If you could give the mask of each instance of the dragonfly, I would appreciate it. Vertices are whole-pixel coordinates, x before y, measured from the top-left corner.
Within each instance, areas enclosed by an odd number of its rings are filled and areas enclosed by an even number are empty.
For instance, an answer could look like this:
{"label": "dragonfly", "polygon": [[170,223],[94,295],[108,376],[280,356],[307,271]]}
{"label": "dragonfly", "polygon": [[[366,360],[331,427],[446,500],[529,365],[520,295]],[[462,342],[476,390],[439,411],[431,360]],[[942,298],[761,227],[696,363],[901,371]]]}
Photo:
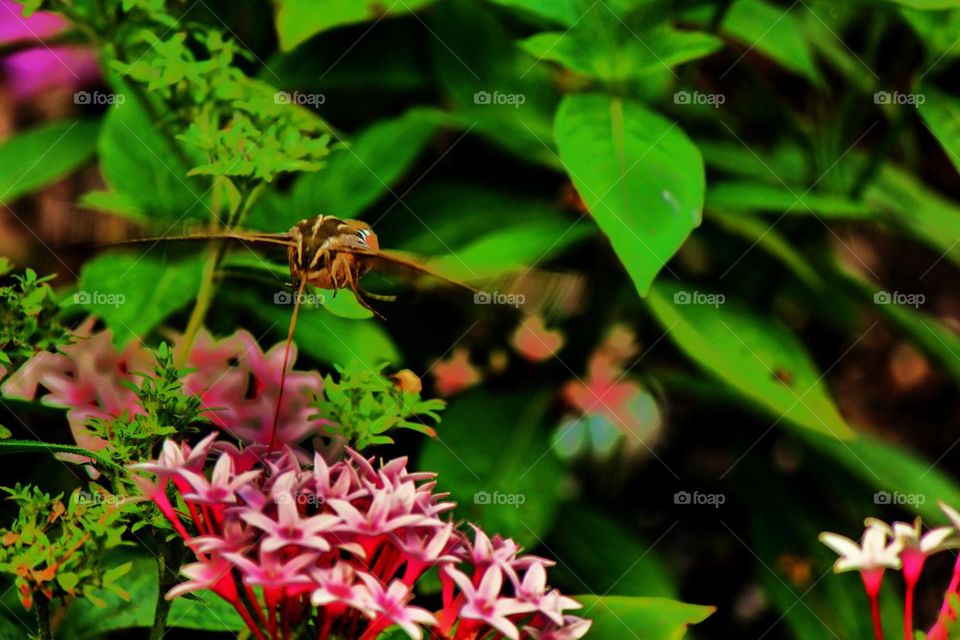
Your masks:
{"label": "dragonfly", "polygon": [[[448,277],[426,265],[422,259],[382,248],[377,235],[370,225],[364,221],[340,218],[334,215],[319,215],[299,221],[286,232],[280,233],[234,230],[139,239],[131,243],[179,241],[234,241],[253,246],[270,246],[286,249],[293,286],[297,291],[284,350],[283,367],[269,448],[273,449],[281,407],[292,341],[303,294],[308,285],[336,293],[344,288],[350,290],[362,306],[381,319],[386,319],[367,299],[392,300],[392,296],[381,296],[364,291],[359,284],[362,277],[372,271],[391,271],[418,277],[424,276],[476,294],[480,293],[470,284]],[[580,298],[582,280],[568,273],[559,278],[554,274],[546,274],[536,269],[528,269],[509,286],[529,288],[541,301],[549,297],[555,301],[566,301]],[[560,307],[571,305],[561,302]]]}

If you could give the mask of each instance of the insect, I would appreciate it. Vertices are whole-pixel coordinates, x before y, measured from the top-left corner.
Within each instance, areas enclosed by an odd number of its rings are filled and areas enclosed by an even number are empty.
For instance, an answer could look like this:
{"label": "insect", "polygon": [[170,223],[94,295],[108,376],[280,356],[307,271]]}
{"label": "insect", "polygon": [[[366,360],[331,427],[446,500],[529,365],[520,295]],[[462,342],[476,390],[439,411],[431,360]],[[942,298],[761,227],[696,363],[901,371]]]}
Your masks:
{"label": "insect", "polygon": [[299,221],[287,233],[271,233],[247,231],[231,231],[140,239],[132,242],[137,243],[166,241],[203,240],[237,241],[253,245],[271,245],[286,248],[291,276],[297,292],[284,351],[283,367],[270,445],[272,449],[282,402],[291,344],[301,301],[307,285],[337,293],[341,289],[351,290],[359,303],[379,318],[384,319],[383,315],[368,302],[366,298],[392,299],[363,292],[359,286],[360,279],[372,269],[393,267],[436,278],[472,291],[472,287],[434,272],[412,259],[393,252],[381,250],[378,237],[368,223],[356,220],[345,220],[333,215],[319,215]]}
{"label": "insect", "polygon": [[[284,351],[283,367],[270,444],[271,450],[279,419],[292,339],[304,290],[309,285],[336,293],[342,289],[349,289],[361,305],[380,318],[385,317],[369,303],[368,299],[392,300],[391,296],[379,296],[363,291],[359,284],[360,279],[371,270],[392,270],[436,279],[480,295],[471,285],[447,277],[429,268],[414,258],[381,248],[378,236],[367,222],[339,218],[332,215],[320,215],[297,222],[287,233],[271,233],[233,230],[216,233],[204,233],[135,240],[134,243],[169,241],[238,241],[246,244],[275,246],[286,249],[291,277],[297,292]],[[583,282],[575,277],[556,278],[550,273],[544,280],[542,271],[532,269],[524,271],[524,275],[513,280],[513,287],[529,289],[532,306],[542,306],[546,299],[563,304],[579,297]]]}

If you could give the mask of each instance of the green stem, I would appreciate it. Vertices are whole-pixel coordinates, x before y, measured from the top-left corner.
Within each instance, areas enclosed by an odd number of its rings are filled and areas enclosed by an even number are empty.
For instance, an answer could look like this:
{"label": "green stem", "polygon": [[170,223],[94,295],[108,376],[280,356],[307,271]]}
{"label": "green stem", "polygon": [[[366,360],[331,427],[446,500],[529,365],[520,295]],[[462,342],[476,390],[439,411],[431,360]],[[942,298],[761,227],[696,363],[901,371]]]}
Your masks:
{"label": "green stem", "polygon": [[50,602],[44,595],[37,593],[35,599],[35,603],[38,631],[40,640],[53,640],[53,636],[51,628],[50,617]]}
{"label": "green stem", "polygon": [[[176,356],[175,363],[177,367],[183,367],[197,335],[202,327],[207,313],[212,303],[216,288],[214,282],[215,276],[226,254],[226,244],[221,242],[219,246],[211,246],[208,259],[203,272],[200,289],[184,334],[184,340],[179,352]],[[241,222],[263,190],[262,184],[252,189],[244,189],[240,204],[228,218],[225,228],[229,229],[233,228]],[[219,190],[215,188],[214,195],[218,194]],[[215,203],[214,212],[218,208]]]}
{"label": "green stem", "polygon": [[150,634],[149,640],[160,640],[166,635],[167,621],[172,603],[164,595],[179,582],[178,573],[180,561],[180,555],[176,546],[162,540],[162,532],[158,532],[157,536],[159,553],[157,558],[158,568],[158,590],[153,623]]}

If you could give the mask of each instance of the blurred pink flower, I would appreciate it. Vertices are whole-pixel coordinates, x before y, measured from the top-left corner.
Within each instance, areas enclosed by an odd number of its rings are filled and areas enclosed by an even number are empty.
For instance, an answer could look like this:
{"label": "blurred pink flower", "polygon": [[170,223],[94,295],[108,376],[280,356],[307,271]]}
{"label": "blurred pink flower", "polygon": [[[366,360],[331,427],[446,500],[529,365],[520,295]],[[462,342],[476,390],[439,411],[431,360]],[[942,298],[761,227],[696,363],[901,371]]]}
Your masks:
{"label": "blurred pink flower", "polygon": [[[134,392],[128,385],[140,383],[144,373],[152,371],[155,363],[150,351],[132,343],[119,352],[115,347],[109,330],[92,333],[93,320],[89,320],[79,329],[74,343],[61,348],[61,353],[44,352],[36,355],[6,380],[0,389],[5,396],[33,399],[39,395],[41,388],[49,392],[41,398],[45,404],[67,408],[68,421],[77,444],[93,450],[102,448],[103,442],[92,436],[84,425],[91,418],[112,418],[124,414],[135,415],[143,411]],[[243,330],[217,341],[205,330],[200,332],[187,358],[187,367],[196,370],[184,377],[184,387],[187,392],[201,397],[206,417],[233,436],[250,444],[269,444],[279,390],[283,347],[281,343],[264,353],[251,334]],[[322,389],[322,378],[317,372],[293,371],[296,353],[292,350],[275,442],[280,446],[298,442],[316,429],[320,421],[309,421],[311,398]],[[175,336],[172,343],[176,346],[182,338]]]}
{"label": "blurred pink flower", "polygon": [[59,89],[71,92],[82,85],[95,81],[99,76],[98,64],[92,49],[80,46],[64,45],[46,46],[41,41],[59,34],[68,28],[68,21],[57,15],[46,12],[37,12],[26,18],[22,16],[22,5],[12,0],[0,0],[0,44],[23,42],[36,42],[37,46],[5,56],[0,63],[16,100],[23,100],[51,89]]}
{"label": "blurred pink flower", "polygon": [[468,349],[464,347],[457,347],[449,358],[435,362],[433,366],[433,372],[437,393],[442,396],[449,396],[464,390],[480,382],[482,378],[481,374],[470,362]]}
{"label": "blurred pink flower", "polygon": [[522,320],[512,337],[512,344],[514,348],[521,356],[530,361],[537,362],[547,360],[561,349],[565,341],[564,334],[558,330],[548,330],[542,318],[538,316],[534,316]]}

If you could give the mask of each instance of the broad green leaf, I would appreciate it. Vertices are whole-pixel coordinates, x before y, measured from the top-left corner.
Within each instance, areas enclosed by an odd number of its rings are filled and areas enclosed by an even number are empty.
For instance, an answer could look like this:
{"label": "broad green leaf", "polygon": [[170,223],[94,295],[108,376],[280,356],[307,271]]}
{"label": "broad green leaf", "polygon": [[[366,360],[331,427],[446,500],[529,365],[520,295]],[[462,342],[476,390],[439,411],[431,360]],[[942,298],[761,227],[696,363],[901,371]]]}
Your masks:
{"label": "broad green leaf", "polygon": [[946,518],[937,505],[937,501],[943,501],[951,505],[960,505],[960,488],[946,472],[939,467],[937,461],[927,460],[898,445],[890,444],[874,437],[861,435],[852,440],[842,441],[806,431],[798,433],[808,442],[855,476],[859,477],[868,487],[894,494],[923,497],[913,500],[904,500],[903,507],[922,517],[928,526],[938,523],[947,524]]}
{"label": "broad green leaf", "polygon": [[[376,226],[383,245],[422,255],[440,255],[461,250],[483,240],[485,236],[515,227],[545,228],[558,220],[563,220],[573,237],[579,237],[581,227],[596,230],[587,216],[573,219],[553,202],[520,193],[479,186],[471,183],[454,183],[438,182],[418,188],[408,197],[409,210],[398,206]],[[557,241],[559,247],[566,246],[567,238],[554,237],[550,242]]]}
{"label": "broad green leaf", "polygon": [[0,204],[11,204],[18,198],[66,176],[89,160],[94,154],[99,122],[81,121],[60,121],[40,126],[19,134],[0,143]]}
{"label": "broad green leaf", "polygon": [[[639,533],[622,525],[606,514],[586,506],[574,504],[563,508],[558,519],[564,526],[555,528],[546,545],[554,556],[563,560],[551,569],[551,584],[562,579],[565,592],[585,590],[595,593],[630,596],[665,597],[672,598],[678,595],[674,579],[667,568]],[[644,532],[645,536],[659,534],[653,532]]]}
{"label": "broad green leaf", "polygon": [[919,180],[906,171],[888,164],[881,171],[864,193],[865,200],[878,206],[889,213],[891,221],[921,241],[932,247],[956,264],[960,264],[960,245],[955,240],[960,237],[960,206],[930,189]]}
{"label": "broad green leaf", "polygon": [[127,195],[114,191],[101,190],[88,192],[81,195],[79,202],[81,206],[91,209],[112,213],[137,220],[142,221],[147,217],[137,204]]}
{"label": "broad green leaf", "polygon": [[539,60],[547,60],[562,64],[577,72],[612,83],[643,77],[653,71],[660,71],[707,56],[722,48],[723,42],[714,36],[700,32],[681,31],[668,27],[649,29],[638,34],[611,16],[612,27],[607,38],[598,38],[589,20],[570,31],[541,33],[531,37],[520,43],[524,49]]}
{"label": "broad green leaf", "polygon": [[195,299],[200,287],[205,256],[201,254],[190,255],[174,261],[163,260],[158,249],[144,254],[120,253],[100,255],[84,264],[78,289],[74,296],[74,303],[83,307],[90,313],[102,319],[113,332],[115,342],[121,347],[134,339],[143,337],[158,326],[174,312],[186,306]]}
{"label": "broad green leaf", "polygon": [[927,10],[905,6],[901,10],[901,14],[905,20],[914,30],[922,41],[928,52],[928,59],[933,60],[933,66],[926,70],[925,75],[929,76],[938,68],[943,69],[960,55],[960,51],[956,46],[956,35],[960,26],[960,0],[943,0],[942,4],[950,7],[937,10]]}
{"label": "broad green leaf", "polygon": [[126,90],[126,101],[108,110],[97,144],[101,170],[111,190],[117,192],[140,211],[178,221],[184,218],[208,219],[210,215],[208,188],[202,180],[187,175],[191,162],[178,154],[175,140],[158,132],[150,116],[131,92]]}
{"label": "broad green leaf", "polygon": [[809,192],[803,188],[744,181],[712,182],[706,194],[706,206],[729,210],[764,212],[778,214],[807,215],[811,214],[826,218],[849,218],[858,219],[875,217],[878,208],[864,202],[853,200],[840,194]]}
{"label": "broad green leaf", "polygon": [[592,3],[585,4],[585,0],[492,0],[492,2],[551,21],[566,27],[574,25],[590,7]]}
{"label": "broad green leaf", "polygon": [[701,220],[705,183],[703,161],[696,147],[675,124],[637,103],[595,94],[567,96],[556,116],[555,133],[561,158],[568,173],[595,220],[606,235],[641,295],[646,295],[654,278]]}
{"label": "broad green leaf", "polygon": [[697,140],[697,144],[708,167],[736,176],[745,177],[781,186],[785,183],[801,193],[807,189],[799,187],[810,179],[807,153],[798,146],[782,144],[771,150],[757,149],[746,146],[740,141]]}
{"label": "broad green leaf", "polygon": [[532,546],[545,536],[555,520],[561,498],[563,469],[551,449],[543,424],[550,399],[544,394],[506,393],[478,389],[453,399],[444,413],[437,439],[428,441],[423,448],[418,468],[438,472],[438,485],[441,491],[450,491],[457,504],[456,517],[481,524],[486,531],[513,537],[524,547]]}
{"label": "broad green leaf", "polygon": [[385,3],[379,0],[328,0],[324,2],[317,2],[313,0],[280,0],[277,4],[275,19],[281,50],[288,51],[317,34],[336,27],[363,22],[379,20],[385,17],[402,14],[419,10],[431,4],[434,0],[403,0],[399,2]]}
{"label": "broad green leaf", "polygon": [[626,638],[638,638],[644,640],[679,640],[684,637],[688,626],[702,622],[715,611],[715,607],[688,604],[665,598],[584,595],[573,597],[585,606],[576,614],[590,619],[594,622],[587,636],[592,640],[622,640]]}
{"label": "broad green leaf", "polygon": [[[796,5],[783,6],[775,5],[759,0],[735,0],[722,23],[722,31],[742,42],[749,50],[764,54],[788,69],[807,78],[816,85],[820,85],[823,81],[814,59],[809,43],[805,40],[802,26],[792,11]],[[741,59],[735,64],[745,64]]]}
{"label": "broad green leaf", "polygon": [[854,437],[853,431],[840,414],[822,380],[822,376],[796,336],[780,325],[720,296],[700,291],[694,286],[662,281],[657,281],[648,298],[650,309],[680,349],[700,366],[737,391],[744,400],[766,410],[776,422],[783,420],[790,424],[841,439]]}
{"label": "broad green leaf", "polygon": [[[108,607],[102,609],[83,599],[77,599],[72,603],[57,632],[57,637],[85,640],[104,637],[106,633],[120,629],[152,626],[158,584],[156,560],[152,557],[124,553],[116,555],[122,560],[132,561],[133,568],[116,582],[131,596],[128,601],[111,592],[103,595]],[[226,632],[235,632],[246,628],[244,622],[230,605],[209,591],[201,591],[191,598],[177,598],[173,602],[168,621],[170,627],[187,629]]]}
{"label": "broad green leaf", "polygon": [[956,9],[960,7],[960,0],[886,0],[886,1],[904,6],[912,9],[929,10]]}
{"label": "broad green leaf", "polygon": [[589,235],[593,229],[586,225],[575,225],[568,220],[558,219],[525,222],[521,219],[511,226],[492,230],[468,244],[455,250],[451,254],[431,261],[430,266],[446,276],[457,280],[468,281],[491,278],[521,270],[525,267],[541,263],[552,255],[561,251]]}
{"label": "broad green leaf", "polygon": [[[546,65],[539,65],[516,46],[514,36],[499,19],[501,12],[491,11],[489,6],[476,0],[446,0],[441,11],[433,11],[430,16],[430,27],[436,36],[431,43],[437,75],[446,99],[454,108],[453,115],[464,130],[487,137],[525,162],[558,167],[559,162],[553,149],[552,130],[553,117],[560,97]],[[457,43],[454,48],[447,43]]]}
{"label": "broad green leaf", "polygon": [[[324,363],[345,365],[356,360],[375,367],[385,362],[400,364],[401,356],[380,321],[347,319],[325,310],[325,304],[315,306],[301,305],[293,340],[301,353]],[[273,304],[250,291],[234,293],[229,296],[231,302],[251,311],[279,339],[286,339],[292,312],[292,304]],[[328,296],[330,292],[317,292]],[[276,295],[280,290],[269,295]]]}
{"label": "broad green leaf", "polygon": [[343,217],[356,217],[397,185],[436,133],[442,121],[442,115],[432,110],[415,109],[398,118],[379,122],[364,131],[351,143],[334,151],[322,171],[301,176],[296,182],[288,219],[275,222],[287,228],[306,216],[331,213]]}
{"label": "broad green leaf", "polygon": [[936,138],[956,169],[960,172],[960,98],[942,93],[926,84],[917,92],[925,98],[922,104],[918,103],[918,110],[922,118]]}

